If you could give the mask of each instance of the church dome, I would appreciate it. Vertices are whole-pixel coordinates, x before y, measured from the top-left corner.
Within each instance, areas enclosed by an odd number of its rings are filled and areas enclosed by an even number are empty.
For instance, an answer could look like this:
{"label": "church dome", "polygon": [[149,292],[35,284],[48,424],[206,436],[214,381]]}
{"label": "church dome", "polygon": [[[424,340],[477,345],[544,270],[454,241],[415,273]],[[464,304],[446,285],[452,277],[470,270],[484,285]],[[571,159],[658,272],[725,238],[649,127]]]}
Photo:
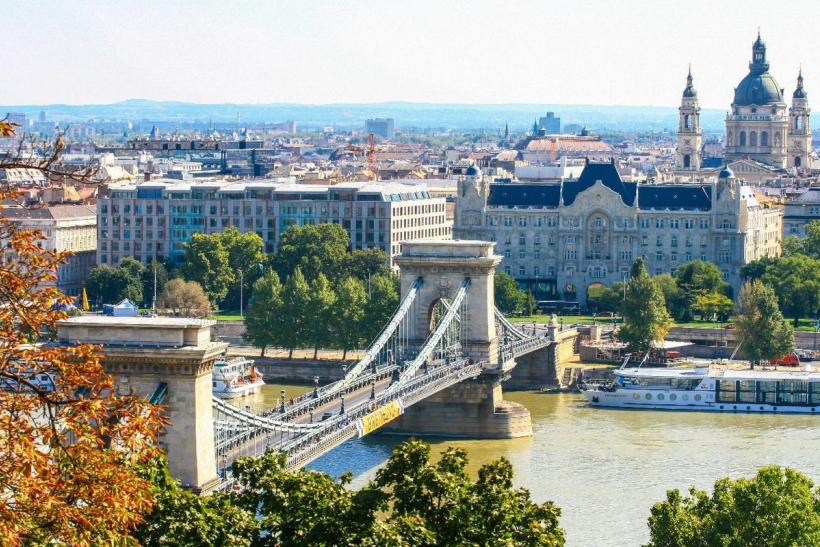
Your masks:
{"label": "church dome", "polygon": [[466,169],[465,174],[468,176],[479,176],[481,173],[479,169],[474,165],[471,165]]}
{"label": "church dome", "polygon": [[725,165],[719,174],[719,179],[727,179],[734,178],[734,174],[732,170],[727,166],[729,165]]}
{"label": "church dome", "polygon": [[743,78],[735,90],[735,92],[733,104],[741,106],[756,105],[766,105],[784,102],[782,90],[777,82],[772,75],[767,72],[757,74],[750,72],[747,76]]}
{"label": "church dome", "polygon": [[766,47],[759,33],[757,39],[754,43],[752,61],[749,65],[749,73],[741,81],[736,88],[733,104],[737,106],[762,105],[768,105],[784,102],[782,89],[772,75],[768,72],[769,64],[766,60]]}

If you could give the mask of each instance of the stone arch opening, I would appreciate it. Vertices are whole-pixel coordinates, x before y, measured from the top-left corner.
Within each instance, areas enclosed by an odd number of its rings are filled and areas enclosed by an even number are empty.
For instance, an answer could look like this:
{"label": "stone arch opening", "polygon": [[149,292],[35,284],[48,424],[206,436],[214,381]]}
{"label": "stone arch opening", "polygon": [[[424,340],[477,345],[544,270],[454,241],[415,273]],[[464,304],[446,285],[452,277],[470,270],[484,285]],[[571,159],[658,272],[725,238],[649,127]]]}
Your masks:
{"label": "stone arch opening", "polygon": [[751,131],[749,137],[749,145],[753,147],[757,146],[757,135],[756,131]]}
{"label": "stone arch opening", "polygon": [[794,163],[795,167],[801,167],[801,157],[797,156],[794,159]]}
{"label": "stone arch opening", "polygon": [[760,145],[763,146],[767,146],[769,145],[769,141],[768,132],[766,131],[762,131],[760,135]]}
{"label": "stone arch opening", "polygon": [[741,131],[739,135],[739,145],[741,146],[745,146],[746,144],[746,135],[745,131]]}
{"label": "stone arch opening", "polygon": [[689,168],[691,163],[690,156],[689,154],[683,156],[683,167],[685,168]]}

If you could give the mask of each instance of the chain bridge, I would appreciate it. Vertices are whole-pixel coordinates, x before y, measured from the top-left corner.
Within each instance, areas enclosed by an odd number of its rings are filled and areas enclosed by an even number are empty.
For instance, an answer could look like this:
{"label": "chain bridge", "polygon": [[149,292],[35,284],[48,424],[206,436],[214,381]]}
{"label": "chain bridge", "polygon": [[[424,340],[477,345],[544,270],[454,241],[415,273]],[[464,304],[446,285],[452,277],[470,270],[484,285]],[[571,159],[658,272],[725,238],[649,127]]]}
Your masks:
{"label": "chain bridge", "polygon": [[[277,451],[286,455],[289,468],[300,467],[351,438],[361,437],[383,427],[398,431],[482,437],[511,437],[531,434],[528,411],[521,406],[501,400],[500,384],[514,367],[517,358],[555,344],[549,330],[526,333],[507,320],[493,304],[493,275],[501,257],[493,254],[493,243],[474,241],[415,241],[402,244],[402,254],[395,259],[400,267],[402,300],[393,316],[357,363],[340,380],[307,393],[289,405],[283,398],[276,407],[258,414],[213,396],[212,402],[216,468],[222,488],[231,486],[230,466],[237,457]],[[446,430],[448,423],[456,429]]]}

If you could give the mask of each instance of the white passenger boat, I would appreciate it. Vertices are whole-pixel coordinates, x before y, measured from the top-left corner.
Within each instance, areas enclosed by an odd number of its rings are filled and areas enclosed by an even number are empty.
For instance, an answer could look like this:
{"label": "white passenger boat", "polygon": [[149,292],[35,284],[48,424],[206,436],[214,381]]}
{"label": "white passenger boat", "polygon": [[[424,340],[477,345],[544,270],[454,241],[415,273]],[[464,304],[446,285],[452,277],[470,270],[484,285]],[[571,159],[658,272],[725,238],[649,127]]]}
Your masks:
{"label": "white passenger boat", "polygon": [[820,372],[809,368],[802,370],[736,369],[715,365],[697,368],[621,368],[616,371],[614,383],[585,386],[581,390],[591,406],[642,409],[687,410],[730,412],[785,413],[820,413]]}
{"label": "white passenger boat", "polygon": [[262,375],[257,372],[251,361],[242,357],[237,357],[232,359],[220,359],[215,364],[213,375],[213,394],[221,398],[235,398],[260,392],[264,382]]}

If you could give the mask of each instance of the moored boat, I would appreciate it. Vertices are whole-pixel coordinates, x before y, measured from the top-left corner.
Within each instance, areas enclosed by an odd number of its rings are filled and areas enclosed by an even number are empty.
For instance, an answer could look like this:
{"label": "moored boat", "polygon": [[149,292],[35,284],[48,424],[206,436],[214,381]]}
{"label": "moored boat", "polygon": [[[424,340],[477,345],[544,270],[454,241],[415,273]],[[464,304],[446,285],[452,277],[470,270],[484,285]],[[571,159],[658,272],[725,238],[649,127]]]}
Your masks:
{"label": "moored boat", "polygon": [[615,373],[615,379],[612,383],[583,386],[581,391],[592,406],[643,409],[688,410],[732,412],[785,413],[820,413],[820,372],[807,368],[800,370],[739,369],[716,365],[711,365],[706,367],[690,368],[620,368]]}
{"label": "moored boat", "polygon": [[213,394],[221,398],[235,398],[260,392],[264,382],[262,375],[257,372],[251,361],[243,357],[237,357],[232,359],[220,359],[215,364],[213,374]]}

